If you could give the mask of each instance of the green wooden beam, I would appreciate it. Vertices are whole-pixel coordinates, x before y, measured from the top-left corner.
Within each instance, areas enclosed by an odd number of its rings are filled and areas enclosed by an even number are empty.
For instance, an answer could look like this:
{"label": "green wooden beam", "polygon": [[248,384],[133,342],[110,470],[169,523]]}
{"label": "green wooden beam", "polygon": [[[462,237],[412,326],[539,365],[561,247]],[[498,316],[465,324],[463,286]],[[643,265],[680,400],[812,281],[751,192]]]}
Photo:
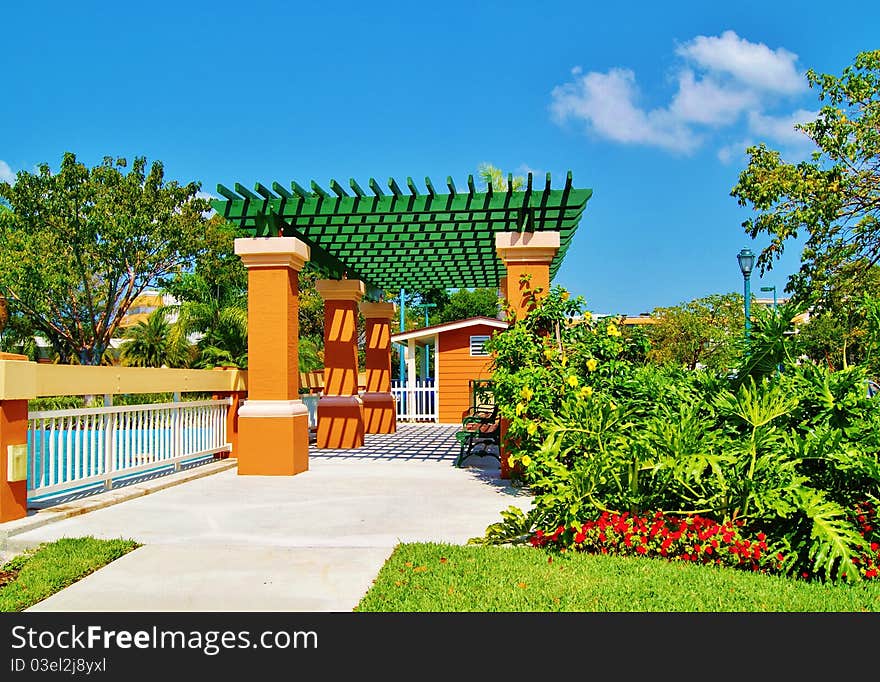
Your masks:
{"label": "green wooden beam", "polygon": [[395,179],[392,176],[388,181],[388,185],[392,192],[394,196],[399,197],[403,195],[401,190]]}
{"label": "green wooden beam", "polygon": [[419,193],[411,176],[407,176],[406,183],[410,192],[413,197],[419,196]]}
{"label": "green wooden beam", "polygon": [[273,181],[272,185],[272,189],[280,196],[285,199],[291,199],[293,196],[293,194],[279,183],[277,181]]}
{"label": "green wooden beam", "polygon": [[255,185],[255,189],[259,195],[261,195],[264,199],[271,200],[278,198],[273,192],[259,182],[258,181]]}
{"label": "green wooden beam", "polygon": [[216,187],[216,191],[222,196],[231,201],[237,201],[241,198],[231,190],[223,185],[218,183]]}
{"label": "green wooden beam", "polygon": [[475,188],[473,175],[469,173],[467,180],[467,184],[470,196],[472,197],[477,193]]}
{"label": "green wooden beam", "polygon": [[330,196],[328,192],[319,186],[313,179],[310,184],[311,189],[315,194],[319,195],[324,198],[328,198]]}
{"label": "green wooden beam", "polygon": [[291,181],[291,188],[293,191],[295,193],[303,199],[308,199],[313,195],[309,191],[304,188],[295,181]]}
{"label": "green wooden beam", "polygon": [[433,197],[437,194],[430,179],[427,175],[425,178],[425,183],[427,190],[428,196]]}
{"label": "green wooden beam", "polygon": [[263,198],[255,194],[244,186],[236,182],[234,185],[235,192],[244,197],[253,201],[262,201]]}
{"label": "green wooden beam", "polygon": [[447,176],[447,186],[451,195],[451,196],[455,197],[456,195],[456,189],[453,181],[451,176]]}
{"label": "green wooden beam", "polygon": [[381,189],[379,185],[374,178],[371,177],[368,183],[370,188],[374,193],[377,197],[381,197],[385,196]]}
{"label": "green wooden beam", "polygon": [[332,191],[337,194],[340,198],[349,196],[342,186],[334,179],[330,179],[330,186]]}
{"label": "green wooden beam", "polygon": [[349,184],[351,188],[357,197],[365,197],[365,192],[359,185],[354,178],[350,178]]}

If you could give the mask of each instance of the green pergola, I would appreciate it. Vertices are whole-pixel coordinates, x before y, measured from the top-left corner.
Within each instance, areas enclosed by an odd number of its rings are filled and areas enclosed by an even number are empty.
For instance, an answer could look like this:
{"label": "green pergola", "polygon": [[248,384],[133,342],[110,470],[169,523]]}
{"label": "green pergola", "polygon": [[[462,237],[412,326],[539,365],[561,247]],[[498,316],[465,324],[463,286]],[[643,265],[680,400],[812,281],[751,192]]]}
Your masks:
{"label": "green pergola", "polygon": [[[560,235],[560,248],[550,266],[550,277],[555,276],[593,190],[573,188],[570,170],[562,189],[553,189],[549,172],[542,187],[535,187],[530,172],[522,189],[498,191],[489,186],[478,192],[472,175],[468,176],[467,191],[459,191],[448,176],[444,194],[437,191],[428,177],[422,192],[408,176],[405,192],[393,177],[388,180],[386,191],[371,177],[368,194],[351,178],[348,191],[331,178],[328,191],[312,181],[309,190],[292,181],[289,188],[273,181],[270,188],[258,182],[252,191],[235,182],[234,191],[220,184],[216,191],[225,198],[211,201],[213,208],[249,236],[290,236],[299,238],[311,248],[311,266],[332,278],[360,279],[373,290],[497,287],[505,269],[495,251],[495,232],[556,230]],[[508,176],[508,188],[513,187],[512,176]]]}

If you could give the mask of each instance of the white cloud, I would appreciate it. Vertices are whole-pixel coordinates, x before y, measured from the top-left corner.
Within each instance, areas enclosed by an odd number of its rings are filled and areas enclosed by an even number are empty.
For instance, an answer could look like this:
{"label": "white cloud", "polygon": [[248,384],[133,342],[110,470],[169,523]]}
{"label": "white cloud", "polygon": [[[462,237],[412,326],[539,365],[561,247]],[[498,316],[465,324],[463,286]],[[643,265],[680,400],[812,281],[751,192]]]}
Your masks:
{"label": "white cloud", "polygon": [[734,159],[742,161],[747,158],[746,149],[754,144],[754,141],[750,139],[744,139],[744,140],[723,146],[718,150],[717,155],[718,159],[725,165],[730,164]]}
{"label": "white cloud", "polygon": [[16,176],[8,164],[4,161],[0,159],[0,182],[6,182],[12,184],[15,182]]}
{"label": "white cloud", "polygon": [[[649,145],[680,153],[691,153],[713,132],[726,128],[734,130],[728,140],[747,135],[756,138],[765,136],[784,145],[804,147],[805,137],[792,128],[795,121],[808,119],[815,114],[801,109],[788,116],[767,113],[771,106],[778,106],[781,98],[797,95],[806,90],[806,82],[796,66],[797,55],[783,48],[772,49],[762,43],[752,43],[728,29],[718,36],[698,36],[676,48],[675,53],[681,60],[673,71],[677,87],[668,104],[650,108],[639,105],[640,95],[635,73],[628,68],[616,67],[604,72],[584,72],[580,66],[573,67],[570,81],[552,88],[550,108],[553,119],[559,124],[569,121],[580,122],[597,136],[619,143]],[[729,163],[740,144],[723,146],[717,153],[723,163]]]}
{"label": "white cloud", "polygon": [[740,37],[732,30],[726,30],[719,36],[698,36],[691,41],[677,48],[676,54],[692,61],[709,71],[728,74],[749,88],[785,94],[794,94],[805,89],[806,85],[803,75],[796,68],[797,55],[783,48],[773,50],[762,43],[752,43]]}
{"label": "white cloud", "polygon": [[754,92],[740,87],[725,86],[711,77],[697,78],[692,70],[685,69],[680,72],[678,80],[679,88],[670,106],[671,113],[683,121],[711,125],[724,125],[733,123],[743,111],[756,106],[757,98]]}
{"label": "white cloud", "polygon": [[680,152],[688,152],[698,146],[699,141],[690,129],[668,110],[661,108],[645,111],[634,104],[639,95],[634,72],[628,69],[614,68],[607,73],[591,72],[585,75],[575,74],[574,81],[555,87],[552,91],[551,111],[558,123],[569,119],[582,120],[600,136],[622,143],[646,144]]}
{"label": "white cloud", "polygon": [[796,124],[809,122],[816,119],[819,112],[800,109],[789,115],[781,116],[764,115],[758,111],[750,112],[748,118],[750,130],[757,136],[764,137],[787,146],[813,146],[812,142],[804,132],[794,128]]}

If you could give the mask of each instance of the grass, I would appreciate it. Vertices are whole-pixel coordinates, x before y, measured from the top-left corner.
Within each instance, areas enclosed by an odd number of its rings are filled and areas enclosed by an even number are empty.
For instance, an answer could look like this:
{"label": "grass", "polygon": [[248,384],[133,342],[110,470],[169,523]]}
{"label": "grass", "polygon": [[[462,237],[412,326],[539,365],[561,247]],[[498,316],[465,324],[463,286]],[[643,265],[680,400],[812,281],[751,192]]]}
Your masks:
{"label": "grass", "polygon": [[531,547],[487,546],[463,546],[429,543],[398,544],[355,610],[359,612],[880,612],[880,585],[877,581],[848,585],[819,584],[729,569],[652,559],[580,554],[552,555]]}
{"label": "grass", "polygon": [[0,568],[0,612],[18,612],[30,607],[141,545],[131,540],[99,540],[92,537],[67,538],[43,544],[32,550],[13,558]]}

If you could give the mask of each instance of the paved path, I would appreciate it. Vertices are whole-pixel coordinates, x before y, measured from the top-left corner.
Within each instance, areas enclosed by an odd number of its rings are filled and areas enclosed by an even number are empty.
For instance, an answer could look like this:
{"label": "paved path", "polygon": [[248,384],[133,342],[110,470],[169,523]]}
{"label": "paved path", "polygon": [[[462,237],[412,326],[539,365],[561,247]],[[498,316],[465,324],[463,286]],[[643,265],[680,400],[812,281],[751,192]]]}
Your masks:
{"label": "paved path", "polygon": [[[352,611],[398,542],[431,541],[463,544],[500,518],[499,512],[513,503],[526,509],[529,497],[500,478],[497,459],[472,456],[460,470],[452,466],[458,451],[453,425],[402,425],[395,436],[368,436],[365,447],[356,451],[312,451],[309,471],[293,477],[237,476],[233,461],[209,466],[227,469],[152,492],[148,487],[169,485],[165,478],[68,504],[68,512],[79,505],[98,506],[101,497],[116,496],[124,501],[12,535],[7,542],[13,548],[66,537],[132,538],[145,545],[29,609],[33,611]],[[203,473],[196,469],[174,476],[193,477]],[[63,513],[52,507],[34,516]]]}

